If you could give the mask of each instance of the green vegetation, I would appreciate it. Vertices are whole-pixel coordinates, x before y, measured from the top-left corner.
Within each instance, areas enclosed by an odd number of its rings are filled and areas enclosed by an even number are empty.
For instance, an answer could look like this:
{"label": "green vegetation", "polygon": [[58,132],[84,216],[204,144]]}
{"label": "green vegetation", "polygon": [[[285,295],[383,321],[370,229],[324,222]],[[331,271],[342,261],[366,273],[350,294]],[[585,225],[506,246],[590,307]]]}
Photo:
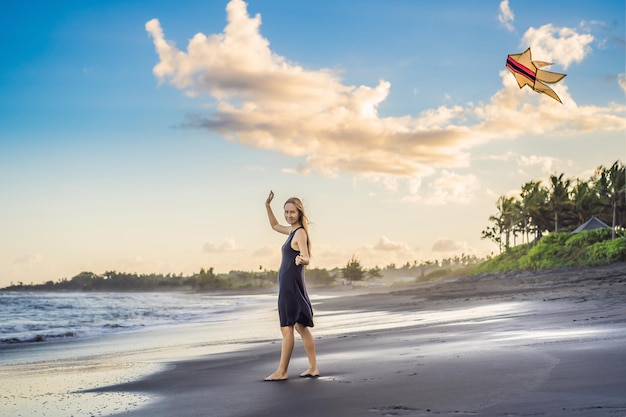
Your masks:
{"label": "green vegetation", "polygon": [[393,262],[382,269],[377,266],[369,269],[362,266],[359,260],[354,255],[340,271],[339,278],[343,279],[346,284],[353,284],[359,282],[393,284],[404,282],[426,281],[449,277],[466,275],[475,269],[475,267],[485,261],[485,259],[480,259],[475,256],[462,254],[460,257],[447,258],[442,260],[407,263],[398,268]]}
{"label": "green vegetation", "polygon": [[612,231],[608,229],[596,229],[575,234],[567,233],[555,233],[545,236],[534,245],[521,245],[510,248],[504,253],[485,262],[477,267],[473,273],[492,272],[503,272],[517,270],[528,270],[549,269],[567,267],[580,267],[609,264],[626,261],[626,238],[621,237],[616,239],[612,239]]}
{"label": "green vegetation", "polygon": [[[623,235],[626,218],[626,169],[622,161],[617,161],[608,168],[600,166],[589,180],[563,178],[564,174],[551,174],[548,186],[543,186],[540,181],[531,181],[523,185],[519,197],[500,196],[496,204],[498,213],[488,218],[493,223],[482,232],[482,239],[491,239],[499,245],[501,254],[476,267],[475,273],[591,266],[626,261],[626,240]],[[574,234],[568,233],[594,216],[613,227],[609,229],[598,229]],[[522,245],[515,245],[519,235],[522,241]],[[616,231],[621,231],[621,238]]]}
{"label": "green vegetation", "polygon": [[365,269],[361,265],[359,260],[353,255],[346,265],[342,270],[342,274],[343,278],[350,282],[358,281],[362,281],[365,276]]}
{"label": "green vegetation", "polygon": [[626,224],[626,169],[622,161],[617,161],[608,168],[599,166],[589,180],[564,178],[564,174],[550,176],[549,184],[545,187],[541,181],[531,181],[524,184],[518,196],[501,196],[496,203],[498,213],[489,217],[491,224],[482,233],[482,238],[491,240],[498,244],[501,252],[508,249],[517,244],[517,238],[521,236],[521,243],[538,242],[546,232],[556,233],[570,231],[594,216],[611,226],[613,230],[611,238],[616,239],[615,231],[619,226],[623,229]]}
{"label": "green vegetation", "polygon": [[[112,271],[99,275],[92,272],[82,272],[70,279],[63,278],[55,282],[49,281],[43,284],[25,284],[20,282],[0,290],[5,291],[165,291],[169,290],[202,291],[254,291],[274,288],[277,283],[277,271],[271,270],[247,271],[232,271],[220,274],[214,272],[214,268],[202,269],[198,272],[189,276],[170,274],[147,274],[123,273]],[[359,261],[354,255],[344,268],[335,268],[331,270],[320,268],[306,269],[307,286],[328,286],[340,284],[351,284],[360,281],[386,280],[389,284],[396,278],[431,279],[442,274],[446,275],[453,271],[459,271],[471,265],[476,265],[482,261],[473,256],[464,256],[429,262],[419,263],[415,261],[398,268],[393,263],[382,269],[375,267],[368,269],[362,267]]]}

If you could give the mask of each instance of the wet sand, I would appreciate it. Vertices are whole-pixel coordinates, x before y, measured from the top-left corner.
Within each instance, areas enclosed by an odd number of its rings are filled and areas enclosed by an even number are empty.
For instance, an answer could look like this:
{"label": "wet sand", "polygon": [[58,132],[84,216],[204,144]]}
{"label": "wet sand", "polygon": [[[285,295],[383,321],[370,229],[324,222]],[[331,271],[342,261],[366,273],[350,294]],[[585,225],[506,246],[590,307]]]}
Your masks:
{"label": "wet sand", "polygon": [[310,291],[337,297],[319,299],[315,304],[316,324],[314,330],[322,378],[310,379],[296,377],[307,366],[302,343],[298,339],[290,368],[290,380],[283,382],[264,382],[263,378],[273,372],[279,359],[280,343],[278,330],[275,339],[248,345],[237,351],[171,361],[166,369],[138,380],[89,390],[91,394],[122,393],[139,393],[155,398],[146,405],[118,414],[135,417],[212,417],[291,416],[310,417],[394,416],[626,416],[626,263],[611,266],[532,273],[481,275],[435,283],[421,283],[400,288],[362,288],[355,292],[340,288]]}

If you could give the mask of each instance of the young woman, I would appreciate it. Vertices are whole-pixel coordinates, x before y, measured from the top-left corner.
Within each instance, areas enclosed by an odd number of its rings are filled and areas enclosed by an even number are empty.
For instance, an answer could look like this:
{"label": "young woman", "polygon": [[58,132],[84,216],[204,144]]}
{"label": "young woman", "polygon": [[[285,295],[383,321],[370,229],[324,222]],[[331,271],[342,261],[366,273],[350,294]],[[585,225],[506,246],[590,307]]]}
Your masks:
{"label": "young woman", "polygon": [[315,378],[320,375],[317,365],[314,339],[308,327],[313,327],[313,314],[304,279],[304,266],[309,264],[310,256],[310,243],[308,237],[308,229],[307,220],[302,202],[297,198],[289,198],[284,205],[284,215],[288,226],[279,224],[272,211],[271,204],[275,194],[271,191],[265,203],[270,225],[275,231],[288,235],[286,242],[282,247],[282,260],[279,272],[279,285],[278,308],[282,338],[281,356],[277,370],[266,378],[265,381],[283,381],[288,379],[288,368],[294,346],[294,329],[300,334],[307,354],[309,365],[308,369],[300,374],[301,377]]}

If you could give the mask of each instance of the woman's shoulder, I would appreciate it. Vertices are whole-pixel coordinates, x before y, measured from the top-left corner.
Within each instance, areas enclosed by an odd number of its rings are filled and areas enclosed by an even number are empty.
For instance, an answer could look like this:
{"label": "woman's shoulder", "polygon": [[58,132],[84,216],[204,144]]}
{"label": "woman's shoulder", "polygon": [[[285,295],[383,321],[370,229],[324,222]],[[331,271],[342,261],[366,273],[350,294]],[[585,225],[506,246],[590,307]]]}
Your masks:
{"label": "woman's shoulder", "polygon": [[307,231],[306,230],[303,226],[299,226],[299,227],[293,230],[292,233],[293,233],[295,237],[295,235],[299,235],[304,234],[305,236],[307,235]]}

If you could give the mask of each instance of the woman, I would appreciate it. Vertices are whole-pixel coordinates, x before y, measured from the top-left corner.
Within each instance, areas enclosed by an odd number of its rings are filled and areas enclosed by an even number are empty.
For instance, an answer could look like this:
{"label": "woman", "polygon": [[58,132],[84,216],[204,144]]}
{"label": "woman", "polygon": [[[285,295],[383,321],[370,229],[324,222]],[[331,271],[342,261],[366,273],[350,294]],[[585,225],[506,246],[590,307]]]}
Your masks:
{"label": "woman", "polygon": [[310,243],[308,237],[307,219],[301,201],[296,198],[290,198],[284,205],[284,216],[289,226],[280,225],[270,208],[274,195],[271,190],[265,204],[270,224],[275,231],[288,235],[286,242],[282,247],[282,260],[279,272],[279,285],[278,308],[282,337],[281,357],[277,370],[266,378],[265,381],[283,381],[288,379],[288,368],[294,346],[294,329],[300,334],[307,354],[309,365],[308,369],[300,374],[301,377],[315,378],[320,375],[317,365],[314,339],[308,327],[313,327],[313,314],[304,279],[304,266],[309,264],[310,258]]}

